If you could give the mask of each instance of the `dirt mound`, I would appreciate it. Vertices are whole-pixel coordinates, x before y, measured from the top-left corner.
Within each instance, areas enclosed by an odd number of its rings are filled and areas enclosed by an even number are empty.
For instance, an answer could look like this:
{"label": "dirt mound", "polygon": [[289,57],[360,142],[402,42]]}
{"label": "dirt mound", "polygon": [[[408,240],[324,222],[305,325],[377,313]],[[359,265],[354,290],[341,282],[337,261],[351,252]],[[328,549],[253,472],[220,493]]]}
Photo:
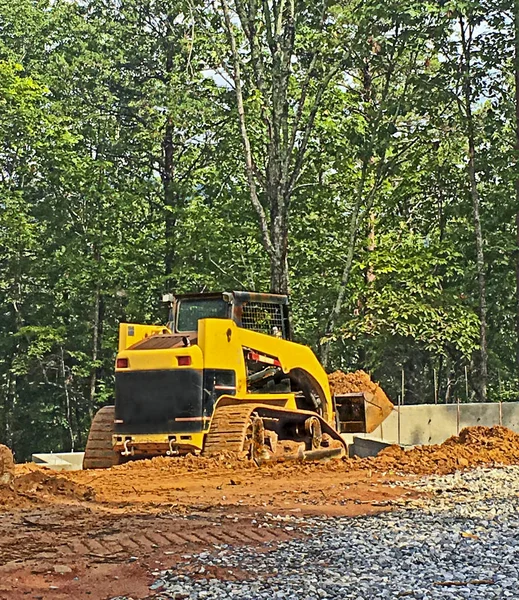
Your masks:
{"label": "dirt mound", "polygon": [[[328,375],[331,393],[338,396],[345,394],[359,392],[368,392],[373,395],[367,397],[368,402],[354,405],[357,416],[353,420],[359,419],[363,416],[363,426],[362,431],[369,433],[373,432],[389,415],[393,409],[393,405],[382,388],[377,383],[373,382],[368,374],[361,370],[351,373],[345,373],[341,371],[336,371]],[[347,429],[343,431],[361,431],[358,429]],[[353,417],[347,416],[344,420],[348,421]]]}
{"label": "dirt mound", "polygon": [[95,492],[91,487],[74,482],[63,476],[59,476],[42,469],[37,469],[14,478],[9,486],[0,487],[0,509],[21,508],[41,505],[47,503],[62,502],[66,500],[82,501],[95,499]]}
{"label": "dirt mound", "polygon": [[112,468],[112,470],[121,471],[128,471],[135,473],[152,470],[159,471],[173,471],[175,474],[211,470],[241,468],[254,466],[252,462],[232,452],[223,452],[216,455],[208,457],[198,455],[190,454],[178,457],[168,457],[160,456],[149,459],[130,461],[126,463]]}
{"label": "dirt mound", "polygon": [[373,468],[377,470],[392,471],[403,473],[423,475],[430,474],[444,474],[485,465],[506,465],[519,464],[519,435],[506,427],[499,426],[489,427],[478,426],[464,428],[458,436],[453,436],[440,445],[424,446],[418,446],[407,451],[397,446],[392,446],[384,450],[375,458],[355,461],[358,467]]}
{"label": "dirt mound", "polygon": [[0,487],[5,486],[10,484],[14,478],[15,472],[14,462],[13,455],[11,451],[8,447],[4,445],[0,445]]}
{"label": "dirt mound", "polygon": [[393,478],[413,474],[417,475],[444,474],[483,465],[498,465],[519,464],[519,435],[505,427],[474,427],[463,429],[459,436],[450,438],[440,445],[416,447],[407,451],[395,446],[385,449],[377,458],[332,460],[321,463],[303,463],[293,462],[265,464],[260,468],[232,453],[225,453],[212,457],[193,456],[179,457],[158,457],[148,460],[140,460],[106,469],[56,473],[33,465],[17,465],[17,475],[11,485],[0,488],[0,512],[23,508],[38,508],[55,505],[76,505],[89,500],[105,509],[130,511],[149,510],[174,510],[183,511],[195,507],[204,511],[206,507],[234,504],[264,507],[280,503],[286,507],[298,508],[304,504],[318,505],[323,502],[323,489],[327,489],[325,501],[334,504],[343,502],[345,492],[337,482],[359,480],[359,470],[363,470],[370,481],[372,477]]}
{"label": "dirt mound", "polygon": [[345,373],[338,370],[328,375],[330,389],[332,394],[341,394],[353,392],[359,392],[368,391],[374,394],[378,391],[382,391],[380,387],[377,383],[373,382],[368,374],[361,370],[351,373]]}

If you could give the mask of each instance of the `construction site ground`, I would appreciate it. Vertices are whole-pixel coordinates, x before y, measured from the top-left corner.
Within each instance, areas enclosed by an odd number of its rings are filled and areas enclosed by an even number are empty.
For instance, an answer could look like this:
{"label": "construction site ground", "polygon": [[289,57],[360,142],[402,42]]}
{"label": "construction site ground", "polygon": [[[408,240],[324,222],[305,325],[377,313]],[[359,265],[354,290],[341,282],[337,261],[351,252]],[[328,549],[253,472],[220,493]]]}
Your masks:
{"label": "construction site ground", "polygon": [[[271,515],[299,515],[355,516],[389,510],[420,493],[404,484],[426,474],[449,473],[482,465],[519,464],[519,436],[503,427],[470,428],[439,446],[422,447],[407,451],[391,447],[374,459],[342,459],[319,463],[289,462],[256,466],[234,456],[163,458],[133,462],[110,469],[58,473],[31,465],[17,465],[14,483],[0,488],[0,600],[17,600],[21,598],[56,599],[100,599],[125,596],[137,599],[154,597],[150,586],[158,572],[181,561],[183,555],[220,545],[257,547],[258,552],[265,552],[279,541],[302,534],[280,519],[274,526]],[[240,571],[235,569],[225,573],[213,573],[217,578],[240,579]]]}

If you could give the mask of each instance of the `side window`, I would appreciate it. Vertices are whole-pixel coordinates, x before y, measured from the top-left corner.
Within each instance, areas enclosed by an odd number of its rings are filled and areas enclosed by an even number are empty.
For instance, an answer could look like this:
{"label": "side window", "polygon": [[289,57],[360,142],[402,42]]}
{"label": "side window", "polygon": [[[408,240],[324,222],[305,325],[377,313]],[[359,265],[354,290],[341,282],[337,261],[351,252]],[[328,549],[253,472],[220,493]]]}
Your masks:
{"label": "side window", "polygon": [[243,305],[242,310],[242,326],[243,328],[278,337],[285,337],[284,322],[281,305],[262,302],[248,302]]}

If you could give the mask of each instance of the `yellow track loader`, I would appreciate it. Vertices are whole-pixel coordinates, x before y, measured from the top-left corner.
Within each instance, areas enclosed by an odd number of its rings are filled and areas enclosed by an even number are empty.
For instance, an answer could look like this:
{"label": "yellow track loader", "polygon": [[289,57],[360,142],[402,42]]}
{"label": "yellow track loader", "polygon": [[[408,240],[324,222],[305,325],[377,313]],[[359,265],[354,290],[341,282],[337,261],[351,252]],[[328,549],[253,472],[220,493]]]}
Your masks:
{"label": "yellow track loader", "polygon": [[212,454],[229,451],[245,454],[258,461],[276,455],[278,442],[288,441],[300,443],[302,458],[309,459],[342,454],[348,449],[339,432],[372,431],[392,410],[392,404],[375,403],[371,394],[359,393],[331,397],[326,373],[311,350],[290,340],[287,296],[234,291],[221,293],[164,296],[169,306],[169,320],[166,326],[156,326],[122,323],[119,330],[119,345],[115,368],[115,405],[102,408],[94,417],[86,446],[83,468],[105,468],[129,459],[165,455],[172,456],[190,453]]}

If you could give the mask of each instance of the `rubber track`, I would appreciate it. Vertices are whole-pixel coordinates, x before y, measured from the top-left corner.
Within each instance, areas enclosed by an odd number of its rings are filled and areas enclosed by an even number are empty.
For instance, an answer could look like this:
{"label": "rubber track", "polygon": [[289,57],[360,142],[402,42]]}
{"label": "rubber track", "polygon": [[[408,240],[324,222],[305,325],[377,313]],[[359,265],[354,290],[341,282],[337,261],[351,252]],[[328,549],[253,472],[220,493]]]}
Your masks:
{"label": "rubber track", "polygon": [[96,414],[92,422],[86,446],[83,464],[83,469],[109,468],[115,464],[117,456],[113,449],[112,442],[112,436],[114,428],[115,406],[107,406],[100,409]]}
{"label": "rubber track", "polygon": [[[256,410],[264,409],[289,415],[294,411],[255,403],[243,403],[242,405],[236,404],[217,407],[204,443],[203,455],[209,455],[229,451],[240,453],[244,450],[245,438],[250,421],[251,414]],[[309,411],[296,411],[298,416],[317,417],[320,421],[323,432],[342,443],[345,453],[347,450],[347,446],[339,434],[317,414]]]}
{"label": "rubber track", "polygon": [[238,452],[243,452],[244,443],[247,430],[250,421],[250,417],[256,406],[255,404],[243,405],[245,406],[233,405],[219,407],[215,410],[209,431],[206,436],[203,452],[204,456],[227,451]]}

